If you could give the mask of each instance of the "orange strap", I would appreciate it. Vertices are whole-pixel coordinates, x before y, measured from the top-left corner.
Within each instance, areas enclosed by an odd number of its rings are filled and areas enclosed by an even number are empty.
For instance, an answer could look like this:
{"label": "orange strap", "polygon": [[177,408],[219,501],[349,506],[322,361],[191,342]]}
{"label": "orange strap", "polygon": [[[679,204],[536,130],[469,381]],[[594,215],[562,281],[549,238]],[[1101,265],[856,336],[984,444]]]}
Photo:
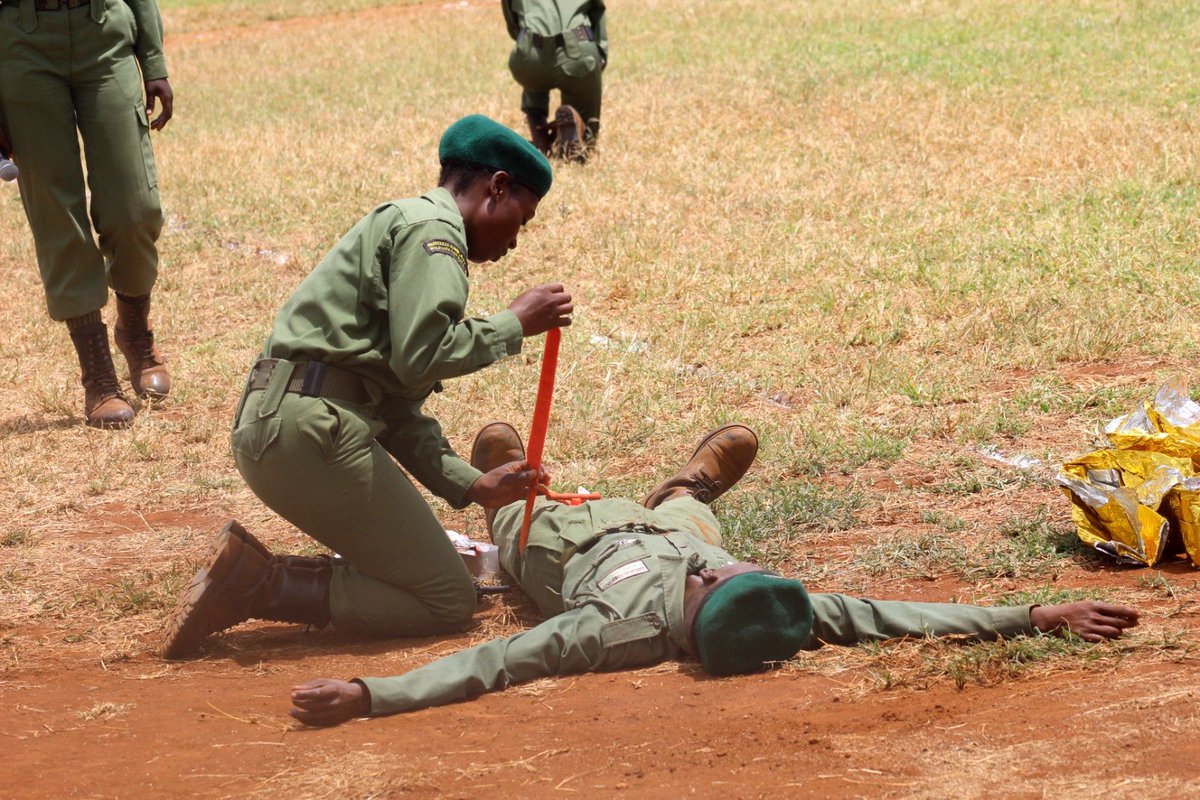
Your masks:
{"label": "orange strap", "polygon": [[[526,459],[531,468],[535,470],[540,469],[553,393],[561,333],[560,328],[553,328],[547,331],[538,390],[526,454]],[[519,552],[523,553],[526,547],[534,502],[538,492],[538,486],[534,485],[530,490],[527,497],[519,541]]]}
{"label": "orange strap", "polygon": [[598,493],[557,493],[544,486],[539,486],[536,491],[550,500],[574,506],[579,505],[586,501],[602,499],[602,496]]}

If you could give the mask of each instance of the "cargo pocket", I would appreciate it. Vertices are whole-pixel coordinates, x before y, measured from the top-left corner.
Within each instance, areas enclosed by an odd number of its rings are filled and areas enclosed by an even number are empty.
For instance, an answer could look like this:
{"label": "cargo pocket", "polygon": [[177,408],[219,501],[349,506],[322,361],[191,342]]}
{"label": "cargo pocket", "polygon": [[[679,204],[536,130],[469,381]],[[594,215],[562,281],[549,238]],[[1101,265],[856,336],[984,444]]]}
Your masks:
{"label": "cargo pocket", "polygon": [[576,38],[573,31],[564,32],[564,44],[565,58],[562,64],[562,70],[568,77],[582,77],[590,74],[596,70],[599,62],[599,50],[595,43],[590,41],[581,41]]}
{"label": "cargo pocket", "polygon": [[651,612],[641,616],[609,622],[600,628],[600,638],[602,647],[606,649],[616,646],[642,640],[653,638],[659,635],[665,627],[662,619],[658,614]]}
{"label": "cargo pocket", "polygon": [[334,453],[342,428],[341,414],[344,413],[333,404],[321,398],[303,398],[303,408],[297,410],[295,414],[296,428],[300,435],[314,445],[323,459],[328,461]]}
{"label": "cargo pocket", "polygon": [[238,426],[233,432],[231,438],[231,445],[235,452],[250,458],[256,462],[260,460],[265,452],[278,437],[281,425],[281,419],[277,414],[266,417],[255,417]]}
{"label": "cargo pocket", "polygon": [[158,185],[156,168],[150,138],[150,129],[145,106],[142,102],[135,104],[134,111],[137,121],[139,142],[146,181],[148,189],[156,189]]}

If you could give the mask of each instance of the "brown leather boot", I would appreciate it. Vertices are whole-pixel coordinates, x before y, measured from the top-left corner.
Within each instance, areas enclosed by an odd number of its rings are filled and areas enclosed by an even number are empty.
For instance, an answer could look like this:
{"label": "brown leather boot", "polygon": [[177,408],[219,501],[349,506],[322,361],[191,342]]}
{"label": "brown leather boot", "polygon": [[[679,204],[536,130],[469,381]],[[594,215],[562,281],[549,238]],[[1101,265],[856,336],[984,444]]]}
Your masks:
{"label": "brown leather boot", "polygon": [[162,652],[164,659],[179,659],[194,654],[206,637],[252,618],[305,624],[321,627],[329,623],[329,587],[332,569],[329,557],[276,556],[232,519],[222,529],[210,557],[185,589],[167,623]]}
{"label": "brown leather boot", "polygon": [[149,325],[150,294],[132,297],[117,293],[116,302],[118,317],[114,330],[114,340],[127,361],[131,385],[137,395],[157,399],[166,398],[170,389],[170,378],[163,357],[154,344],[154,334]]}
{"label": "brown leather boot", "polygon": [[526,119],[530,129],[530,141],[539,151],[546,155],[550,155],[555,139],[555,128],[548,123],[546,113],[526,113]]}
{"label": "brown leather boot", "polygon": [[755,458],[758,448],[758,440],[754,432],[744,425],[730,424],[713,431],[702,439],[689,461],[678,473],[652,490],[642,504],[652,510],[665,501],[689,494],[705,504],[710,503],[729,489],[744,476]]}
{"label": "brown leather boot", "polygon": [[[510,424],[502,422],[491,422],[483,427],[476,436],[472,448],[470,464],[482,472],[488,472],[495,468],[514,461],[521,461],[525,459],[525,451],[520,435]],[[489,538],[492,534],[492,525],[498,509],[485,508],[484,512]]]}
{"label": "brown leather boot", "polygon": [[585,125],[581,116],[572,106],[564,104],[556,111],[554,124],[555,132],[555,139],[553,149],[553,155],[564,160],[579,162],[587,161],[587,147],[584,140],[585,130]]}
{"label": "brown leather boot", "polygon": [[81,365],[81,381],[85,389],[85,419],[87,425],[98,428],[111,429],[128,428],[132,423],[135,413],[121,392],[109,348],[107,327],[100,319],[99,311],[87,316],[68,320],[68,328]]}

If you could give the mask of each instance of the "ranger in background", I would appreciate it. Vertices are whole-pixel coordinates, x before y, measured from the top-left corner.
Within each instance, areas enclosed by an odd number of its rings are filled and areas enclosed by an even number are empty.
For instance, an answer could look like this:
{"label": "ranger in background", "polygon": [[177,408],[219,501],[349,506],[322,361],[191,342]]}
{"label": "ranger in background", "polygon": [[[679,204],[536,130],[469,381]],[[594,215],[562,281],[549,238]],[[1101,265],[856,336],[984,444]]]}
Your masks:
{"label": "ranger in background", "polygon": [[[158,274],[157,242],[163,223],[150,130],[161,130],[173,116],[173,95],[163,54],[162,22],[155,0],[3,0],[0,14],[0,155],[11,155],[19,165],[18,186],[33,235],[50,317],[66,323],[81,365],[86,424],[97,428],[125,428],[135,415],[118,382],[101,310],[107,304],[109,285],[115,290],[117,317],[114,338],[127,363],[131,385],[137,395],[161,399],[171,390],[169,376],[149,323],[150,295]],[[82,137],[88,172],[86,188],[78,141]],[[151,121],[157,100],[162,111]],[[92,192],[89,215],[87,188]]]}
{"label": "ranger in background", "polygon": [[[509,35],[516,43],[509,59],[509,68],[514,78],[522,87],[521,108],[528,122],[532,143],[543,153],[574,161],[585,160],[590,149],[595,147],[599,135],[602,89],[602,72],[609,62],[604,0],[502,0],[501,4]],[[549,122],[550,90],[561,90],[561,105],[555,114],[553,122]]]}

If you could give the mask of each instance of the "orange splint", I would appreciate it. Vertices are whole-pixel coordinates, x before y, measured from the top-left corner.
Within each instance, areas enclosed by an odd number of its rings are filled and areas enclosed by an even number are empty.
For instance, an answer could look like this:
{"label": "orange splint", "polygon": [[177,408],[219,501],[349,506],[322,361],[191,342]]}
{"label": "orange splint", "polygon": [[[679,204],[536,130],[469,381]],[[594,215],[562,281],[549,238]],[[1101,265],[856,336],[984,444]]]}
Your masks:
{"label": "orange splint", "polygon": [[[535,470],[540,469],[554,388],[561,334],[560,328],[552,328],[547,332],[537,395],[526,455],[527,462]],[[522,554],[526,548],[535,498],[540,494],[550,499],[570,505],[580,505],[584,502],[602,498],[598,493],[555,493],[546,486],[534,485],[527,496],[519,542],[519,550]]]}

